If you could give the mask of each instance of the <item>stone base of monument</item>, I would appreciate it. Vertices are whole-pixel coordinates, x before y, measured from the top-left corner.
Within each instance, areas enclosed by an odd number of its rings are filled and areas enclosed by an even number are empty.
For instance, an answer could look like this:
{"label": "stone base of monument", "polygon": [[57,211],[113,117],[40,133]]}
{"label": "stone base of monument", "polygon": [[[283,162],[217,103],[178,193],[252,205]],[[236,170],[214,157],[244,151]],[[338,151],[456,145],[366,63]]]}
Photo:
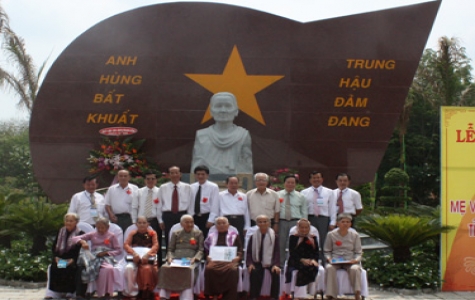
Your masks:
{"label": "stone base of monument", "polygon": [[[210,174],[208,180],[209,180],[215,183],[219,186],[220,191],[227,189],[226,178],[230,176],[237,176],[239,180],[239,190],[244,193],[251,189],[255,188],[253,178],[253,174]],[[182,174],[182,182],[188,182],[191,184],[197,181],[195,180],[194,174],[189,173],[185,174]]]}

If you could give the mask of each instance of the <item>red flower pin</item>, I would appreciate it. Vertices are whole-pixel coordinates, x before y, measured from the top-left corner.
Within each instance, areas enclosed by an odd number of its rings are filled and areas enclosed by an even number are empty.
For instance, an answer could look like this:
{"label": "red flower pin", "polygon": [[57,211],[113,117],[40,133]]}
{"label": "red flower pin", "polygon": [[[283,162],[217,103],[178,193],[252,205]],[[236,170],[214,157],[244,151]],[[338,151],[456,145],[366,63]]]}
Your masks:
{"label": "red flower pin", "polygon": [[306,244],[310,245],[313,243],[308,239],[306,242]]}
{"label": "red flower pin", "polygon": [[155,232],[154,231],[150,231],[149,234],[150,236],[154,236]]}
{"label": "red flower pin", "polygon": [[207,203],[208,199],[209,198],[203,198],[202,201],[203,203]]}
{"label": "red flower pin", "polygon": [[110,244],[110,240],[109,239],[105,239],[104,242],[105,245],[109,245]]}
{"label": "red flower pin", "polygon": [[335,243],[337,246],[341,246],[342,244],[342,242],[338,240],[338,241],[335,242]]}
{"label": "red flower pin", "polygon": [[125,192],[130,195],[132,193],[130,189],[129,189]]}
{"label": "red flower pin", "polygon": [[242,197],[238,197],[238,200],[241,201],[244,199]]}
{"label": "red flower pin", "polygon": [[159,202],[159,200],[157,197],[156,200],[155,198],[153,202],[156,204],[160,203]]}
{"label": "red flower pin", "polygon": [[193,238],[192,237],[189,241],[191,245],[196,245],[197,243],[195,239]]}
{"label": "red flower pin", "polygon": [[283,198],[279,198],[279,202],[282,203],[284,202],[284,199]]}

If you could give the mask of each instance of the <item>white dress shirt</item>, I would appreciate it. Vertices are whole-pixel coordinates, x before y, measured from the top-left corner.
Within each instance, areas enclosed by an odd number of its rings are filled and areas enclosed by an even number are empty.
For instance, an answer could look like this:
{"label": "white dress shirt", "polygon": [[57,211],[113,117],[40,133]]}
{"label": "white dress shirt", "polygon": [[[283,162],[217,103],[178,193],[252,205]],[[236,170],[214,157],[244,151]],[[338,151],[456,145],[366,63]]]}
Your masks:
{"label": "white dress shirt", "polygon": [[[219,189],[218,185],[208,180],[203,184],[202,183],[201,187],[200,213],[203,214],[209,213],[208,223],[214,223],[216,218],[219,216]],[[196,183],[191,184],[192,194],[193,192],[192,201],[192,208],[194,214],[195,199],[200,185],[199,182],[194,182]]]}
{"label": "white dress shirt", "polygon": [[[145,216],[145,210],[148,193],[150,189],[146,186],[141,188],[133,195],[132,206],[132,222],[136,224],[138,216]],[[152,190],[152,208],[151,217],[157,217],[157,211],[159,207],[159,202],[158,197],[159,187],[154,187],[150,190]]]}
{"label": "white dress shirt", "polygon": [[[356,214],[356,210],[363,209],[360,193],[350,188],[347,188],[343,190],[342,200],[343,200],[344,211],[342,212],[354,215]],[[335,189],[334,191],[333,189],[335,199],[335,203],[337,203],[338,198],[340,191],[339,189]],[[336,207],[337,213],[338,211],[338,207]]]}
{"label": "white dress shirt", "polygon": [[130,183],[124,188],[121,187],[119,183],[118,183],[111,186],[106,194],[105,199],[105,204],[110,206],[114,214],[131,213],[131,206],[133,198],[133,194],[138,191],[138,187],[135,185]]}
{"label": "white dress shirt", "polygon": [[312,186],[308,188],[301,191],[300,193],[305,196],[307,200],[308,208],[308,215],[314,215],[315,211],[315,206],[318,206],[320,212],[319,215],[329,217],[330,219],[330,225],[335,226],[336,224],[336,215],[337,211],[336,204],[336,199],[334,196],[333,190],[327,188],[320,185],[317,189],[318,193],[318,197],[315,202],[314,196],[315,194],[315,187]]}
{"label": "white dress shirt", "polygon": [[250,229],[250,217],[249,213],[248,208],[247,198],[245,194],[238,191],[234,196],[226,190],[219,193],[219,216],[234,215],[243,215],[245,223],[244,226],[244,230]]}
{"label": "white dress shirt", "polygon": [[[79,215],[80,221],[88,223],[94,225],[95,223],[94,217],[91,210],[92,206],[90,193],[86,191],[82,191],[73,195],[68,211],[68,213],[75,213]],[[96,218],[97,217],[105,217],[105,208],[104,197],[100,193],[94,192],[95,205],[97,214]]]}
{"label": "white dress shirt", "polygon": [[[171,182],[166,182],[160,186],[158,194],[159,204],[159,214],[158,218],[160,223],[163,223],[162,214],[164,212],[170,212],[172,209],[172,197],[174,189],[175,184]],[[194,212],[193,194],[190,185],[180,181],[176,184],[178,193],[179,204],[178,211],[185,211],[192,216]]]}

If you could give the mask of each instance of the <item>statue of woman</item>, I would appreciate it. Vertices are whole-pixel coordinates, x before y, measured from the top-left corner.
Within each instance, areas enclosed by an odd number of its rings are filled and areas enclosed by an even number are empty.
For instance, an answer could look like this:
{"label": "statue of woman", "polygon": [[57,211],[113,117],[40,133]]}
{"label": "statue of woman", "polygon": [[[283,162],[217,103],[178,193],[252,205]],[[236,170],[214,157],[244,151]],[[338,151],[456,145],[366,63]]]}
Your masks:
{"label": "statue of woman", "polygon": [[253,174],[253,168],[251,142],[251,138],[248,130],[234,124],[233,121],[238,114],[237,100],[233,94],[226,92],[222,92],[212,95],[210,102],[210,111],[215,123],[207,128],[199,130],[196,133],[191,170],[200,165],[204,165],[209,166],[210,173],[215,174]]}

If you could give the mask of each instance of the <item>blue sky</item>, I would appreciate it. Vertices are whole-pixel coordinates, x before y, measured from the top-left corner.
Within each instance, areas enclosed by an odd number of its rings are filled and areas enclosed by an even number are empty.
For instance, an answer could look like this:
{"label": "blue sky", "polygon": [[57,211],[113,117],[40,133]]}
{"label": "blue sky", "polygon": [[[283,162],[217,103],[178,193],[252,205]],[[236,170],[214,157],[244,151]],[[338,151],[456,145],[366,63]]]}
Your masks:
{"label": "blue sky", "polygon": [[[142,6],[168,2],[184,2],[183,1],[123,0],[0,0],[1,5],[10,17],[10,26],[25,40],[27,49],[32,56],[37,66],[48,59],[46,71],[65,48],[77,37],[89,28],[108,17]],[[303,22],[319,20],[419,3],[430,1],[428,0],[280,0],[234,0],[222,1],[217,0],[208,2],[214,2],[232,4],[260,10]],[[475,60],[475,26],[473,26],[473,13],[475,9],[475,0],[444,0],[440,9],[431,34],[425,48],[436,48],[438,38],[442,36],[457,37],[466,49],[469,57]],[[28,120],[28,114],[16,107],[17,100],[13,94],[0,91],[0,121],[17,120]],[[0,61],[3,67],[8,63],[1,54]],[[185,2],[196,2],[191,0]]]}

